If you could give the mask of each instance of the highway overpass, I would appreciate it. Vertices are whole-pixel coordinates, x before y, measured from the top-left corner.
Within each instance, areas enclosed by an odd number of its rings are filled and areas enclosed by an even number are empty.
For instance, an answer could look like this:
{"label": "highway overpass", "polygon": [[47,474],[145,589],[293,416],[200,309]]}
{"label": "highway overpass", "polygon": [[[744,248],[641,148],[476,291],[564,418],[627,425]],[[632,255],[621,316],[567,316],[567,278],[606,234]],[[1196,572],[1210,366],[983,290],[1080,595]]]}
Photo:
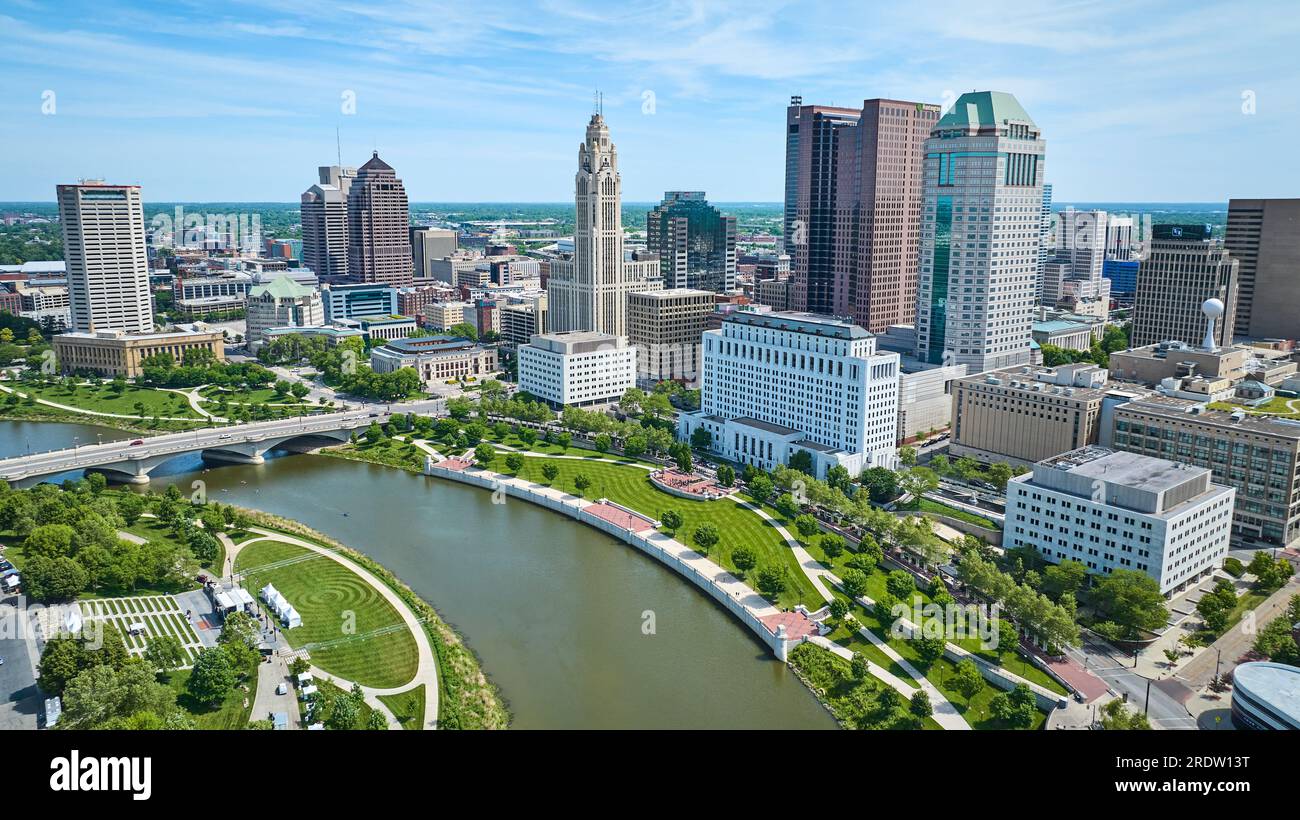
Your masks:
{"label": "highway overpass", "polygon": [[150,472],[165,461],[182,454],[200,452],[205,459],[248,464],[262,463],[266,451],[277,448],[303,451],[348,441],[352,433],[362,431],[373,422],[386,423],[392,415],[385,410],[376,408],[359,411],[312,415],[288,419],[249,423],[82,446],[0,460],[0,478],[17,488],[30,487],[50,477],[77,470],[92,469],[119,481],[138,484],[148,483]]}

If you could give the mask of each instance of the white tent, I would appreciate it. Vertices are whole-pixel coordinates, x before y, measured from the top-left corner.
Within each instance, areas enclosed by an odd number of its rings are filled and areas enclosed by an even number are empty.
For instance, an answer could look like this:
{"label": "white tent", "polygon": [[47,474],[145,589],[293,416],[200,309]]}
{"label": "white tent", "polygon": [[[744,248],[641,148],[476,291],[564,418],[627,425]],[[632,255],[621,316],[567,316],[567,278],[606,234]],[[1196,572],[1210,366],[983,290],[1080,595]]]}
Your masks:
{"label": "white tent", "polygon": [[297,682],[299,686],[310,684],[314,679],[310,672],[303,672],[297,676]]}
{"label": "white tent", "polygon": [[317,687],[313,685],[308,685],[300,690],[300,699],[305,700],[318,692]]}
{"label": "white tent", "polygon": [[302,625],[302,620],[298,612],[290,605],[285,612],[281,613],[281,619],[284,627],[291,629]]}
{"label": "white tent", "polygon": [[20,577],[18,574],[9,575],[3,578],[3,582],[5,589],[12,591],[12,590],[17,589],[21,582]]}

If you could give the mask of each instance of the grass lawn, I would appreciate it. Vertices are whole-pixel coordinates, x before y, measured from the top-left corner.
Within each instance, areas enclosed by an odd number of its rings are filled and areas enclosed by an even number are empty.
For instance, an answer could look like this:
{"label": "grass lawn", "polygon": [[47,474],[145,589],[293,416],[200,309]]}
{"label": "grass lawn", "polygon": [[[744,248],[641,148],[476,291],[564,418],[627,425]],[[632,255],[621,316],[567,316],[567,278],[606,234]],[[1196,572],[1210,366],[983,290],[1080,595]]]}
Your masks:
{"label": "grass lawn", "polygon": [[294,397],[291,393],[279,396],[273,388],[237,389],[208,386],[199,390],[199,395],[208,400],[205,404],[212,405],[206,408],[210,411],[225,398],[226,404],[268,404],[298,406],[305,404],[314,407],[318,405]]}
{"label": "grass lawn", "polygon": [[[192,716],[198,729],[221,730],[246,729],[250,723],[256,678],[256,670],[254,666],[245,682],[251,690],[246,693],[240,684],[219,704],[214,706],[197,702],[187,691],[186,686],[190,676],[190,670],[175,671],[162,678],[162,682],[170,686],[176,694],[177,704]],[[243,705],[247,698],[248,706]]]}
{"label": "grass lawn", "polygon": [[[1252,407],[1229,402],[1217,402],[1207,405],[1212,409],[1223,410],[1229,412],[1241,409],[1251,414],[1270,415],[1291,418],[1300,418],[1300,413],[1291,409],[1289,402],[1296,400],[1278,396],[1276,396],[1268,402],[1257,407]],[[1299,401],[1296,406],[1300,406]]]}
{"label": "grass lawn", "polygon": [[[314,665],[348,680],[379,688],[398,687],[412,680],[417,668],[418,652],[415,640],[398,613],[381,594],[350,569],[325,556],[315,556],[288,565],[262,570],[256,568],[285,560],[312,555],[307,549],[289,544],[265,541],[247,546],[236,558],[236,571],[247,574],[244,586],[253,594],[270,582],[292,603],[302,617],[302,626],[283,632],[290,644],[297,649],[306,645]],[[392,630],[375,634],[369,634],[382,629]]]}
{"label": "grass lawn", "polygon": [[862,729],[922,728],[927,729],[942,729],[932,717],[919,720],[909,714],[907,702],[889,712],[882,710],[879,698],[881,692],[890,687],[885,683],[869,676],[863,681],[853,679],[849,662],[824,648],[811,643],[804,643],[796,647],[790,655],[791,663],[841,723],[851,728]]}
{"label": "grass lawn", "polygon": [[41,399],[85,410],[133,416],[140,416],[139,410],[134,406],[138,403],[144,406],[144,416],[149,417],[153,416],[198,419],[203,418],[191,408],[186,397],[178,393],[128,385],[121,394],[114,392],[110,384],[102,383],[90,385],[79,385],[70,389],[60,384],[46,385],[19,384],[14,386],[23,392]]}
{"label": "grass lawn", "polygon": [[610,461],[624,463],[635,463],[659,469],[661,465],[611,452],[604,454],[594,450],[573,445],[563,449],[559,445],[544,442],[539,439],[531,446],[525,444],[513,432],[502,439],[498,439],[489,432],[487,438],[490,442],[497,443],[542,455],[561,455],[592,459],[604,459]]}
{"label": "grass lawn", "polygon": [[403,729],[420,729],[424,724],[425,694],[425,685],[421,684],[416,687],[394,695],[378,695],[379,700],[389,708],[398,720]]}
{"label": "grass lawn", "polygon": [[1276,588],[1262,591],[1257,591],[1251,587],[1238,598],[1235,606],[1228,614],[1228,620],[1223,630],[1218,632],[1206,629],[1200,631],[1196,633],[1199,640],[1208,645],[1233,628],[1239,623],[1246,613],[1255,609],[1276,591]]}
{"label": "grass lawn", "polygon": [[[398,441],[385,437],[372,445],[361,436],[356,444],[322,451],[326,455],[354,460],[369,462],[419,472],[423,470],[424,461],[427,453],[409,441]],[[433,448],[438,449],[436,443]]]}
{"label": "grass lawn", "polygon": [[947,516],[973,525],[996,530],[999,526],[992,520],[967,511],[931,500],[927,498],[915,499],[905,507],[910,510]]}
{"label": "grass lawn", "polygon": [[[821,606],[822,599],[798,565],[793,554],[775,528],[751,511],[745,510],[730,499],[699,501],[679,498],[660,491],[650,483],[647,472],[637,467],[602,462],[553,459],[532,456],[526,458],[518,476],[537,483],[547,484],[541,470],[547,462],[556,465],[560,470],[553,487],[576,494],[573,478],[578,472],[584,473],[593,480],[585,495],[589,500],[604,497],[657,519],[669,508],[681,513],[684,523],[676,535],[678,540],[693,546],[693,532],[705,522],[717,525],[722,540],[709,553],[710,558],[738,576],[742,575],[735,567],[731,557],[733,550],[743,545],[751,547],[758,557],[759,567],[774,565],[786,569],[787,589],[775,601],[779,606],[790,607],[802,602],[815,609]],[[507,469],[502,455],[492,467],[503,472]]]}
{"label": "grass lawn", "polygon": [[[314,683],[320,693],[334,699],[344,696],[348,692],[328,681],[315,679]],[[374,709],[362,700],[358,712],[358,725],[364,728]],[[307,724],[306,703],[299,700],[299,712],[304,728]]]}

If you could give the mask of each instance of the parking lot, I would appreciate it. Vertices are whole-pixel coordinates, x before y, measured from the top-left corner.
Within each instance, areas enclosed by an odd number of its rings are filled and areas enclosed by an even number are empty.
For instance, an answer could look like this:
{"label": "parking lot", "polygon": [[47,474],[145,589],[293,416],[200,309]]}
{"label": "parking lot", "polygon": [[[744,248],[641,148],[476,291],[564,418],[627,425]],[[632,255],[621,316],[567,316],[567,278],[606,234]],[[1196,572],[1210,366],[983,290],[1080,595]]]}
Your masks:
{"label": "parking lot", "polygon": [[16,595],[0,599],[0,655],[5,661],[0,667],[0,730],[38,728],[37,715],[42,709],[42,701],[35,684],[36,675],[32,649],[17,628],[19,614],[14,604],[18,601]]}

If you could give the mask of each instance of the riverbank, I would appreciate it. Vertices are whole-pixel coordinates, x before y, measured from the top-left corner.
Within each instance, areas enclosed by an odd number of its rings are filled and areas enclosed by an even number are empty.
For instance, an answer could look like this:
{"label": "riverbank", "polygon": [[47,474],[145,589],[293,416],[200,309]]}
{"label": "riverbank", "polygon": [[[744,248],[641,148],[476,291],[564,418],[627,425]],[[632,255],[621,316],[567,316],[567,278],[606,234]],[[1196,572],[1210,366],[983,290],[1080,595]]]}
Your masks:
{"label": "riverbank", "polygon": [[197,419],[192,422],[161,421],[155,426],[153,422],[135,421],[119,417],[74,412],[39,404],[10,405],[0,402],[0,420],[27,422],[47,422],[98,426],[135,434],[156,435],[171,432],[182,432],[208,426],[209,421]]}
{"label": "riverbank", "polygon": [[509,726],[510,714],[499,692],[482,671],[478,658],[459,635],[446,622],[432,605],[425,601],[389,570],[370,557],[300,522],[254,509],[238,507],[254,524],[307,538],[340,553],[368,571],[395,592],[418,617],[433,646],[438,661],[439,705],[438,728],[443,729],[503,729]]}

